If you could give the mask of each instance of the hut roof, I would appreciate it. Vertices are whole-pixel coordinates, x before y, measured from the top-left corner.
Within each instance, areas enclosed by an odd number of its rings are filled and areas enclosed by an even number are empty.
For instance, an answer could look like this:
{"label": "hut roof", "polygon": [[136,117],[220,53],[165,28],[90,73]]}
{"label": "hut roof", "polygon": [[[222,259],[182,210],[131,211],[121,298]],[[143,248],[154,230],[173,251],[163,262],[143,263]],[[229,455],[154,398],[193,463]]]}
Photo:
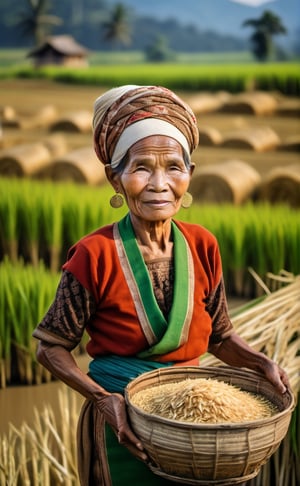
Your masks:
{"label": "hut roof", "polygon": [[76,42],[72,36],[66,35],[60,35],[58,36],[51,36],[47,37],[43,43],[39,46],[33,49],[28,53],[28,57],[33,57],[41,53],[48,47],[63,55],[78,56],[84,56],[88,54],[88,50]]}

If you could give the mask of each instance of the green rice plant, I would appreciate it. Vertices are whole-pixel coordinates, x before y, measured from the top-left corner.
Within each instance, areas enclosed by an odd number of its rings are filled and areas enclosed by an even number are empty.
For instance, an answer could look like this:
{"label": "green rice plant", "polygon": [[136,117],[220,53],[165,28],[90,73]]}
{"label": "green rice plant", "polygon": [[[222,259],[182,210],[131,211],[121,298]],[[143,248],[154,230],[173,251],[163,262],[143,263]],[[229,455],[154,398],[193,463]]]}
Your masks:
{"label": "green rice plant", "polygon": [[231,92],[240,92],[250,87],[263,90],[276,90],[288,95],[299,95],[300,83],[299,64],[295,62],[269,63],[265,64],[252,62],[240,63],[220,63],[216,64],[188,62],[164,63],[159,64],[159,69],[156,63],[129,62],[125,64],[121,63],[94,65],[84,68],[56,67],[52,66],[37,69],[30,66],[11,67],[3,68],[0,74],[2,78],[14,77],[29,78],[44,78],[63,82],[86,85],[114,86],[124,84],[157,84],[164,85],[172,89],[195,90],[207,90],[211,91],[224,90]]}
{"label": "green rice plant", "polygon": [[1,230],[0,233],[0,238],[2,254],[7,254],[13,262],[18,259],[18,233],[17,220],[18,202],[15,198],[7,196],[6,191],[1,191],[1,200],[0,223]]}
{"label": "green rice plant", "polygon": [[[30,180],[9,181],[0,178],[0,190],[5,195],[0,200],[0,219],[10,219],[10,213],[7,213],[8,207],[12,207],[11,237],[12,245],[17,248],[13,259],[20,257],[33,264],[37,264],[37,255],[55,273],[66,259],[68,248],[85,235],[104,225],[120,219],[127,211],[126,204],[118,210],[112,209],[108,202],[114,190],[107,184],[99,187],[81,186],[74,184],[47,183]],[[215,235],[219,243],[222,259],[225,282],[230,294],[243,295],[249,297],[259,295],[260,287],[247,269],[251,268],[264,281],[267,272],[277,273],[282,269],[295,274],[300,274],[300,256],[299,252],[300,226],[299,210],[283,205],[273,206],[267,203],[249,203],[242,206],[201,204],[195,204],[188,210],[181,210],[177,218],[193,223],[202,224]],[[11,240],[7,236],[5,245],[0,243],[0,259],[7,255],[11,259],[11,253],[8,249]]]}
{"label": "green rice plant", "polygon": [[20,383],[32,383],[43,379],[38,375],[42,370],[36,366],[35,352],[36,348],[36,342],[32,337],[32,332],[47,310],[54,297],[59,278],[58,274],[50,273],[41,262],[35,267],[26,265],[20,261],[13,263],[6,258],[0,265],[0,302],[1,306],[0,317],[0,345],[2,369],[2,387],[11,382]]}

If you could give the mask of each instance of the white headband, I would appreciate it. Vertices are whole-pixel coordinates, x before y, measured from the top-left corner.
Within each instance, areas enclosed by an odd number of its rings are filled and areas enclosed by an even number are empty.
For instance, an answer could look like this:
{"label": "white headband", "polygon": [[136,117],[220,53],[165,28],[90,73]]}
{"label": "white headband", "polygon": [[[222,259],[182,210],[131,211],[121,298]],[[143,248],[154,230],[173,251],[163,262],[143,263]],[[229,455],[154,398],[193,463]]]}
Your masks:
{"label": "white headband", "polygon": [[133,144],[142,139],[152,135],[164,135],[173,138],[179,142],[189,157],[189,146],[186,138],[181,131],[171,124],[163,120],[155,118],[146,118],[136,122],[125,129],[121,135],[117,143],[111,159],[111,166],[113,169],[117,167],[125,155],[128,150]]}

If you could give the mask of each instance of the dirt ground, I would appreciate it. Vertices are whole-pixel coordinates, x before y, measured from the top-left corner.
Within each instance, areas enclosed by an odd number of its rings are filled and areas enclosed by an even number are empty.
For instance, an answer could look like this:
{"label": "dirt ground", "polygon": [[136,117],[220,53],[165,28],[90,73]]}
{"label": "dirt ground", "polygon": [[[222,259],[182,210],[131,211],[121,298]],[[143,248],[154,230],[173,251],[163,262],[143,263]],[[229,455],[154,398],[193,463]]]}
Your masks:
{"label": "dirt ground", "polygon": [[[36,112],[46,105],[53,105],[60,115],[72,111],[87,110],[92,112],[94,100],[107,89],[103,87],[89,86],[77,86],[58,83],[42,80],[6,80],[0,82],[0,113],[4,106],[12,106],[18,114],[31,114]],[[212,127],[220,131],[222,135],[241,127],[270,127],[276,132],[282,142],[291,138],[300,136],[300,120],[299,111],[292,116],[283,116],[278,114],[262,115],[222,113],[215,111],[208,113],[197,114],[199,127]],[[272,168],[276,166],[284,166],[300,162],[300,154],[298,149],[284,151],[275,149],[260,153],[247,149],[200,145],[194,154],[193,159],[196,164],[213,164],[232,159],[244,161],[252,166],[263,176]],[[48,134],[47,128],[21,130],[17,128],[11,128],[3,127],[2,134],[2,147],[39,140]],[[92,133],[66,133],[65,135],[69,149],[92,145]],[[191,94],[176,92],[188,101]],[[300,104],[297,98],[294,102]]]}

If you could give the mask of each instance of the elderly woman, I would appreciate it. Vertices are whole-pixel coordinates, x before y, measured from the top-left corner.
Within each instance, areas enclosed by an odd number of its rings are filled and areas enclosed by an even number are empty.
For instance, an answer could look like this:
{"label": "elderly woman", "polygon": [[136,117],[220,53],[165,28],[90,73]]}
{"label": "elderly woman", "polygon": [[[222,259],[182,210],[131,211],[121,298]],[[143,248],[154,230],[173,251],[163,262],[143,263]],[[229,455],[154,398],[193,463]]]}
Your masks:
{"label": "elderly woman", "polygon": [[[103,486],[166,484],[171,483],[153,474],[147,466],[147,456],[142,444],[130,428],[127,417],[123,391],[129,381],[143,372],[164,366],[181,365],[198,365],[200,356],[208,351],[229,365],[249,368],[261,372],[284,394],[288,381],[285,372],[264,355],[253,350],[235,333],[228,316],[219,249],[215,237],[203,227],[174,220],[181,206],[187,206],[191,201],[187,192],[194,167],[189,157],[198,144],[198,131],[195,117],[190,108],[170,90],[153,86],[124,86],[108,91],[96,100],[93,123],[95,150],[106,171],[107,177],[115,191],[110,204],[117,208],[125,199],[129,212],[121,221],[101,228],[83,238],[70,249],[54,302],[33,335],[40,340],[37,353],[38,360],[57,377],[87,398],[83,408],[78,429],[79,473],[82,486]],[[71,352],[81,340],[84,330],[90,335],[86,350],[92,358],[88,374],[83,373],[76,364]]]}

